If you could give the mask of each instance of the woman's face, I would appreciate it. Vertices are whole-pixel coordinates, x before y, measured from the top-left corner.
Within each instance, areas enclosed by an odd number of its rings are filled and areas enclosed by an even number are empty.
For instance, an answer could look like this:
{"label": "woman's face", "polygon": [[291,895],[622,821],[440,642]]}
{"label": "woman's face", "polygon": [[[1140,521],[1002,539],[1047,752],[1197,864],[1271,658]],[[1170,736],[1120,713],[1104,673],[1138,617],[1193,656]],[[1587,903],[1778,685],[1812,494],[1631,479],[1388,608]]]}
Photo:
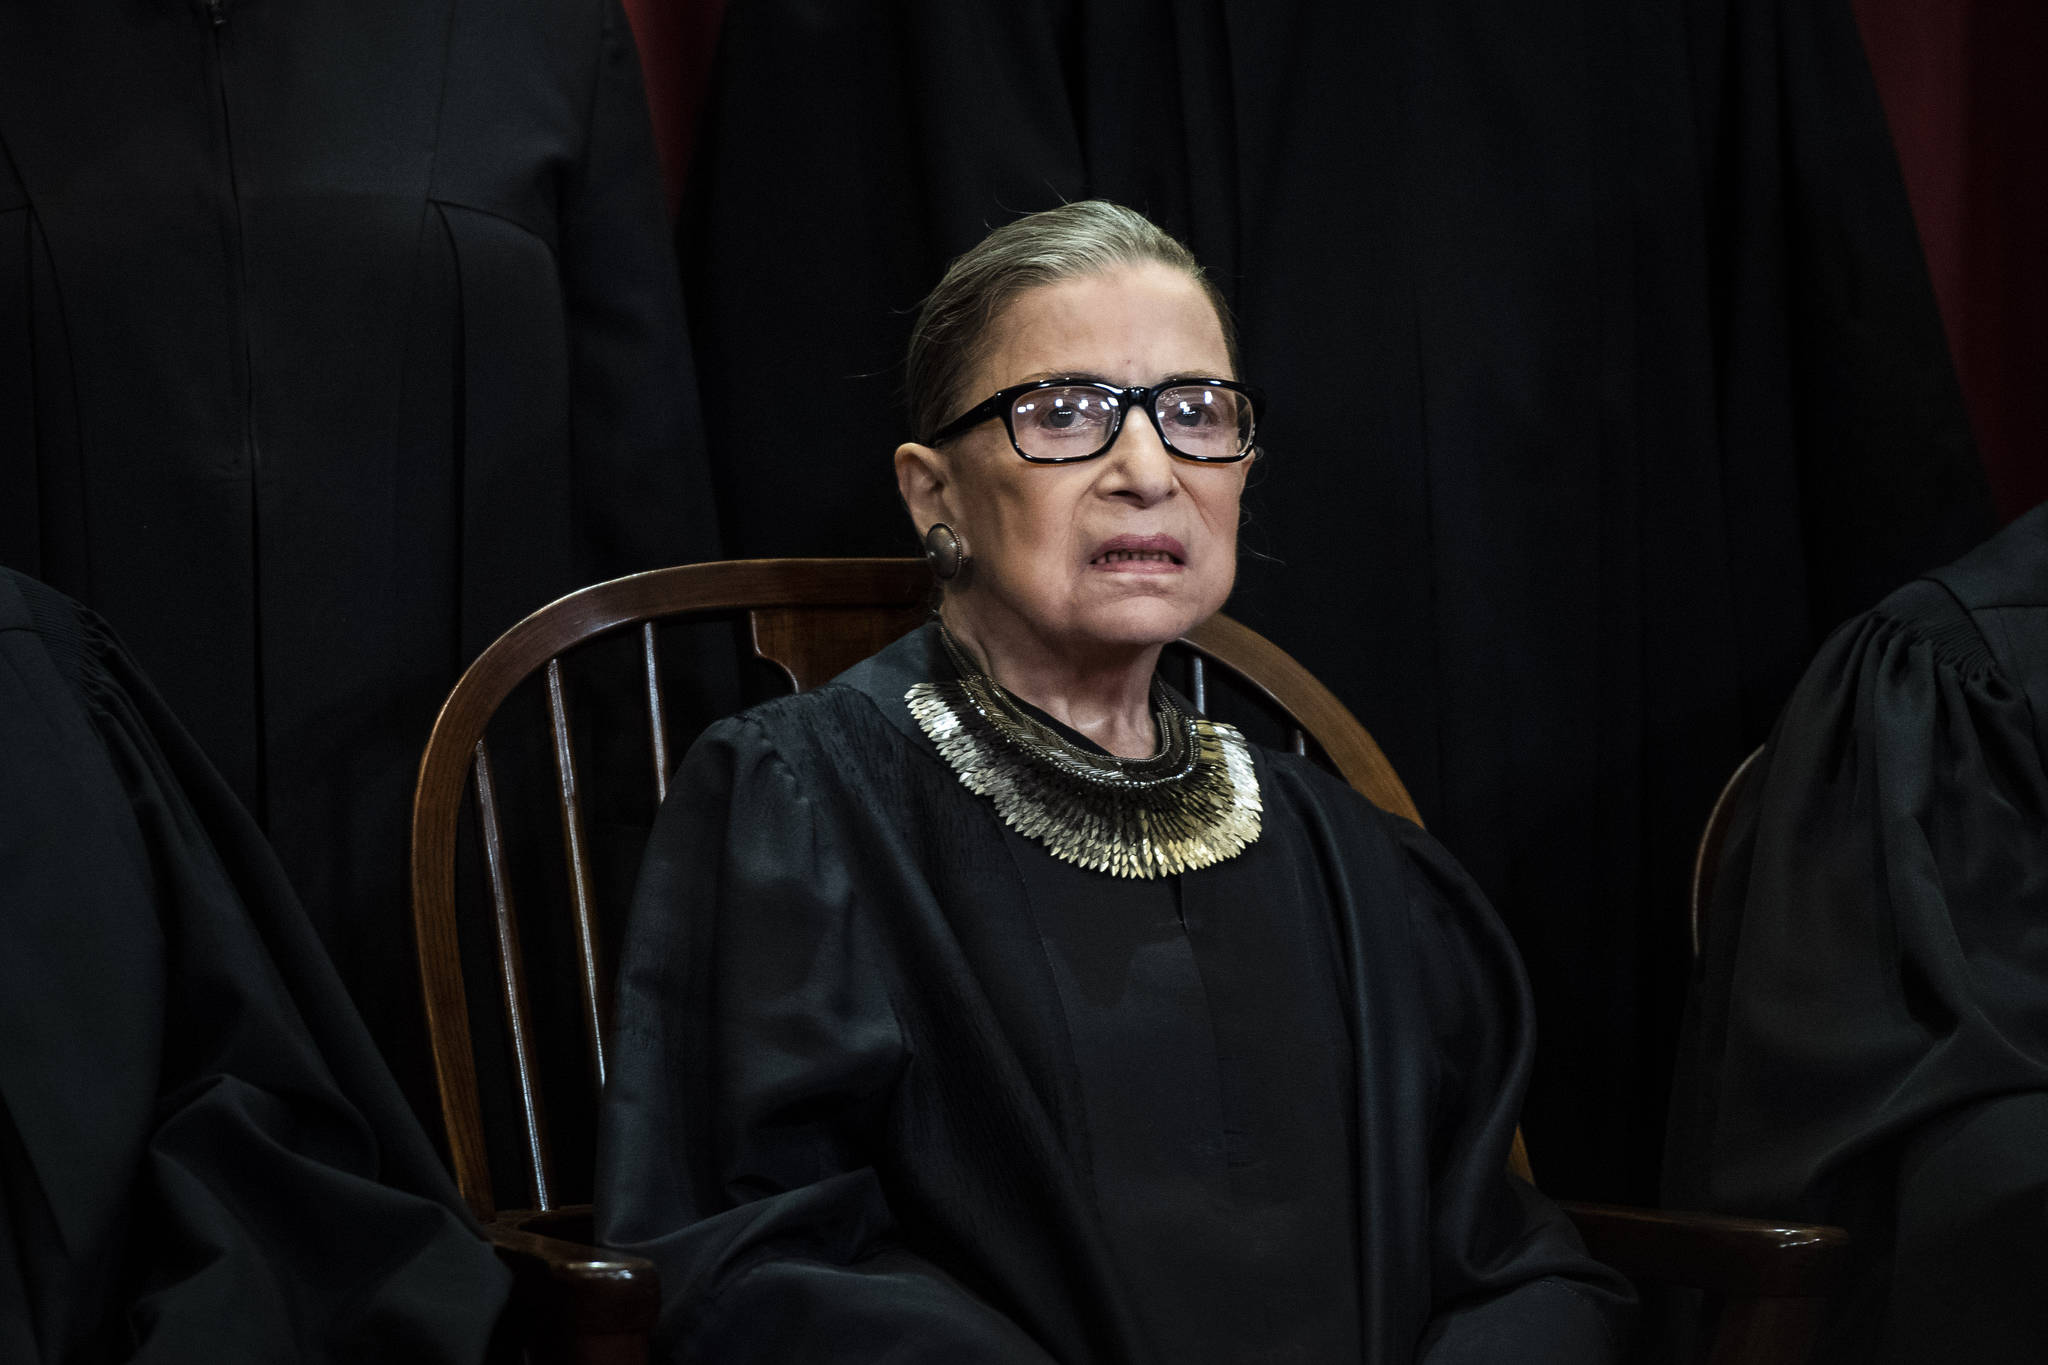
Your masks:
{"label": "woman's face", "polygon": [[[1001,420],[988,420],[937,449],[910,444],[897,452],[899,483],[920,531],[936,520],[952,525],[972,558],[969,577],[948,593],[948,612],[989,643],[1075,655],[1168,642],[1220,609],[1234,581],[1239,503],[1250,460],[1206,465],[1170,454],[1144,412],[1131,411],[1110,451],[1090,461],[1061,465],[1030,464],[1014,453]],[[1081,377],[1134,388],[1176,377],[1234,378],[1218,317],[1200,285],[1173,267],[1147,263],[1040,287],[1017,297],[994,321],[986,360],[970,382],[963,408],[1005,387],[1040,378]]]}

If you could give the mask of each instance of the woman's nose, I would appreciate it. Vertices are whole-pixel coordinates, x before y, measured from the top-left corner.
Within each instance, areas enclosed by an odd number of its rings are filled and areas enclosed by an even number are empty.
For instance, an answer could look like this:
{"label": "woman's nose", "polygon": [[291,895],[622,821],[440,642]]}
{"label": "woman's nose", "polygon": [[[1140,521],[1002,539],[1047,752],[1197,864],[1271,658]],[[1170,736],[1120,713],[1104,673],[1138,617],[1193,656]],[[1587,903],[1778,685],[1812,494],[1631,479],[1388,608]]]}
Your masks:
{"label": "woman's nose", "polygon": [[1149,505],[1173,495],[1177,488],[1176,459],[1166,447],[1151,420],[1144,413],[1132,411],[1126,418],[1116,439],[1104,460],[1109,467],[1107,492]]}

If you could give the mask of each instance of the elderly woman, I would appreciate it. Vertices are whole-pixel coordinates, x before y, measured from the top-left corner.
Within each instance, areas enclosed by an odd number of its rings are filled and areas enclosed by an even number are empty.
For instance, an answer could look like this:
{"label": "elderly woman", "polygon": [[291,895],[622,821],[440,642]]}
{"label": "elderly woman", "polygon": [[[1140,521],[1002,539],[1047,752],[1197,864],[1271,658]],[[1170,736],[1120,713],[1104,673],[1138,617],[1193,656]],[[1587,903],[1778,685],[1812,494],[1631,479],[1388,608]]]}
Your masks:
{"label": "elderly woman", "polygon": [[1476,889],[1428,837],[1300,759],[1255,748],[1154,678],[1160,648],[1220,608],[1232,587],[1240,496],[1255,448],[1259,395],[1241,382],[1227,311],[1187,250],[1136,213],[1095,201],[1032,215],[998,230],[953,264],[922,310],[908,361],[916,441],[895,452],[898,483],[944,591],[936,619],[827,685],[714,726],[690,752],[652,838],[623,961],[615,1064],[600,1137],[599,1220],[605,1239],[659,1263],[666,1358],[711,1361],[1593,1361],[1609,1358],[1627,1287],[1586,1257],[1559,1212],[1505,1169],[1528,1060],[1529,1002],[1513,949]]}

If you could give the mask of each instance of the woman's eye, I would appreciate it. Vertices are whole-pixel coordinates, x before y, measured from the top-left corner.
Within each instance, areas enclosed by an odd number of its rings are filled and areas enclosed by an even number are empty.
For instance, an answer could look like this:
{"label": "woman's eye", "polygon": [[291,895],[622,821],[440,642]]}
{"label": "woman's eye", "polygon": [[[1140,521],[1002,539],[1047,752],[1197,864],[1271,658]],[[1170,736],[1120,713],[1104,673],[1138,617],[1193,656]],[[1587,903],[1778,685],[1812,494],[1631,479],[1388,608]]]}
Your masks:
{"label": "woman's eye", "polygon": [[1042,395],[1019,403],[1013,412],[1017,428],[1047,435],[1069,435],[1098,434],[1111,419],[1109,399],[1090,393],[1077,395],[1060,394]]}

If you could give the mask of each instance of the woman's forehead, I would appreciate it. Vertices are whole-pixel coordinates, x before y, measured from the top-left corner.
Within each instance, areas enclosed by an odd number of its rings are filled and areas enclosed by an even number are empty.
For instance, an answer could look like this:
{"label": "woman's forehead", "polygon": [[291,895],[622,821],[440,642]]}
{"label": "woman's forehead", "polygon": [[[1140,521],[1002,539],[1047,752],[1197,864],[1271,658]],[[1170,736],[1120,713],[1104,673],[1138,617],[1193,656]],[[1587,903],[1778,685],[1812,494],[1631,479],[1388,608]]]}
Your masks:
{"label": "woman's forehead", "polygon": [[983,388],[998,388],[1030,379],[1071,374],[1102,378],[1125,384],[1150,383],[1177,374],[1228,375],[1228,351],[1214,307],[1200,283],[1181,271],[1162,264],[1148,263],[1073,278],[1028,290],[1005,307],[991,325]]}

